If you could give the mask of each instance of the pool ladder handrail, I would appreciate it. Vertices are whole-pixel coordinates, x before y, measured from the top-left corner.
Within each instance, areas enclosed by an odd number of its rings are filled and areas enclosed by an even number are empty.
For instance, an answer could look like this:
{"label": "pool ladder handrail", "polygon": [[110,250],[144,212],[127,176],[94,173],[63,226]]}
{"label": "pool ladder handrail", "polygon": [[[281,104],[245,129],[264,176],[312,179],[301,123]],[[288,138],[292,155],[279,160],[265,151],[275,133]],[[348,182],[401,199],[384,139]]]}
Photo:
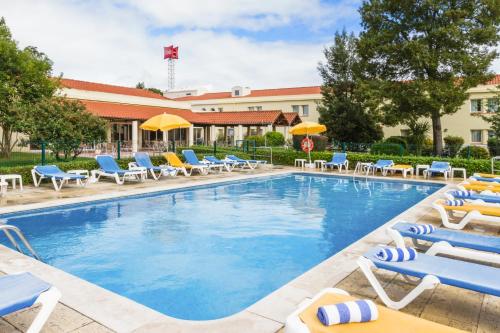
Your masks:
{"label": "pool ladder handrail", "polygon": [[6,224],[2,224],[4,225],[0,225],[0,230],[2,230],[5,234],[17,251],[24,254],[23,250],[22,249],[19,245],[18,243],[11,233],[11,231],[14,232],[35,259],[42,261],[41,259],[32,247],[23,234],[19,228],[15,226]]}

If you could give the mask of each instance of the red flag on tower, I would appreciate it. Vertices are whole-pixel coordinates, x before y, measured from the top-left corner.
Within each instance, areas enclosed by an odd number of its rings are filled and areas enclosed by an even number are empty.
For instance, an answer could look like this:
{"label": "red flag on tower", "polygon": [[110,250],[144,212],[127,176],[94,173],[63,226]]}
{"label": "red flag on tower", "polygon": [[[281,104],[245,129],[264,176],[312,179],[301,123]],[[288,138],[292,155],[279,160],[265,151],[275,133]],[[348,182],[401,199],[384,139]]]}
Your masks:
{"label": "red flag on tower", "polygon": [[171,46],[164,47],[164,59],[178,59],[178,47],[174,47],[173,45],[169,45]]}

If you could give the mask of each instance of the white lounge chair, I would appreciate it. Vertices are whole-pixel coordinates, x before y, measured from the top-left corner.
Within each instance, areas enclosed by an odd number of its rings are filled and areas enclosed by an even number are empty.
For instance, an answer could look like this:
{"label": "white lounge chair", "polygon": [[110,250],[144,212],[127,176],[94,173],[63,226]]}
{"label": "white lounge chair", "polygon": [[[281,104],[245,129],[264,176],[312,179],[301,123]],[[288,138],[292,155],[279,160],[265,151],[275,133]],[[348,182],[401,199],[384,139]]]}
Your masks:
{"label": "white lounge chair", "polygon": [[77,185],[84,186],[88,183],[88,177],[84,175],[73,174],[65,172],[55,165],[45,165],[43,166],[39,165],[34,167],[31,171],[35,187],[39,187],[43,179],[49,179],[51,180],[56,191],[60,191],[63,185],[67,182],[71,180],[76,180]]}
{"label": "white lounge chair", "polygon": [[[500,207],[496,204],[473,204],[464,202],[459,200],[451,201],[447,201],[438,199],[432,203],[432,207],[437,210],[445,227],[452,229],[462,229],[473,220],[487,222],[500,223]],[[453,206],[449,204],[453,202]]]}
{"label": "white lounge chair", "polygon": [[23,273],[19,274],[13,274],[0,277],[0,316],[4,316],[36,305],[41,305],[36,316],[26,332],[29,333],[36,333],[40,332],[46,322],[60,299],[61,294],[57,288],[38,278],[29,273]]}
{"label": "white lounge chair", "polygon": [[118,185],[122,185],[127,180],[131,180],[142,181],[146,178],[147,174],[147,170],[143,169],[139,170],[127,170],[121,169],[114,159],[111,155],[98,155],[95,157],[100,167],[98,170],[92,170],[93,177],[97,180],[98,182],[101,176],[108,177],[114,179]]}

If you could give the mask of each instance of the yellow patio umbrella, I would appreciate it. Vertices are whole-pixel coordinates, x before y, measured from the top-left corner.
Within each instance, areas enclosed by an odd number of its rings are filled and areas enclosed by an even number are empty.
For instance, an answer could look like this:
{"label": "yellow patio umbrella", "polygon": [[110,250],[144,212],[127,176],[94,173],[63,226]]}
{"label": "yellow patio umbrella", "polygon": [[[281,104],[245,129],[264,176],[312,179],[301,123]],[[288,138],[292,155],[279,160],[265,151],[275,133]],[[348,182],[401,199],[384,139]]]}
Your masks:
{"label": "yellow patio umbrella", "polygon": [[[327,131],[326,126],[318,123],[306,121],[296,125],[292,127],[289,131],[292,135],[306,135],[307,139],[309,139],[309,135],[312,134],[317,134]],[[308,150],[309,164],[310,167],[311,165],[312,167],[310,150]]]}
{"label": "yellow patio umbrella", "polygon": [[179,128],[189,128],[191,125],[191,123],[181,117],[176,115],[163,113],[152,117],[142,124],[140,126],[141,129],[151,131],[158,131],[156,130],[167,131]]}

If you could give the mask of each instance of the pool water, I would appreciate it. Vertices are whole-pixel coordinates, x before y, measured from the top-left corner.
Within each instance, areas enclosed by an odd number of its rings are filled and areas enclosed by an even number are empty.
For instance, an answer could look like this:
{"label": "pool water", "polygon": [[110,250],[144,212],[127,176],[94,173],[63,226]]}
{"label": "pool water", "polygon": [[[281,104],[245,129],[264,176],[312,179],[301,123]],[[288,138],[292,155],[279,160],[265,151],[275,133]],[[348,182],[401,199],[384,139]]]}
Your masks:
{"label": "pool water", "polygon": [[301,174],[290,174],[158,193],[3,215],[1,219],[19,227],[45,262],[56,267],[173,317],[194,320],[206,320],[224,317],[242,310],[362,237],[440,188],[441,184],[372,180]]}

